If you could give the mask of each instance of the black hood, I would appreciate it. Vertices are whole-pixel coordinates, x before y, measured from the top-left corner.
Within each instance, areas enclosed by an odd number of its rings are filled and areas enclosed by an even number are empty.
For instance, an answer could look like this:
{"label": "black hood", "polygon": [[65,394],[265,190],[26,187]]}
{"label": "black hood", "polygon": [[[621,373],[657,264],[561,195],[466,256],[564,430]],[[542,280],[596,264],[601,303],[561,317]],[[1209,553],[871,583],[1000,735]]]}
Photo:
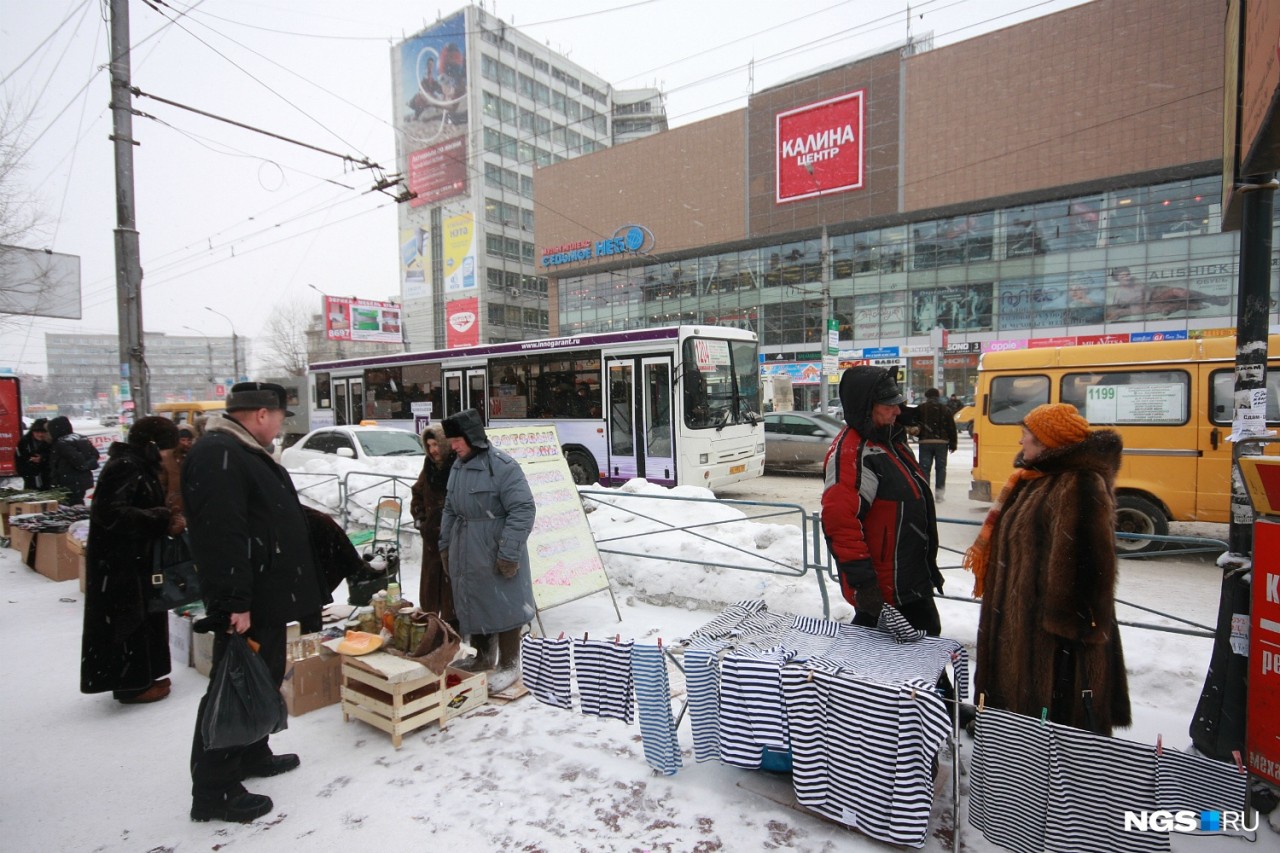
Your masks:
{"label": "black hood", "polygon": [[[905,398],[896,382],[896,371],[890,372],[884,368],[864,365],[847,369],[842,375],[839,386],[839,397],[843,410],[843,418],[848,425],[864,437],[871,437],[873,429],[871,418],[872,407],[877,402],[900,404]],[[895,427],[911,425],[915,422],[916,409],[903,405]],[[886,440],[899,430],[894,427],[876,437]]]}
{"label": "black hood", "polygon": [[468,409],[450,416],[443,421],[444,435],[449,438],[462,437],[473,450],[485,450],[490,447],[480,413],[474,409]]}
{"label": "black hood", "polygon": [[73,430],[70,420],[65,416],[58,416],[48,421],[48,431],[52,439],[56,440],[64,436],[71,434]]}

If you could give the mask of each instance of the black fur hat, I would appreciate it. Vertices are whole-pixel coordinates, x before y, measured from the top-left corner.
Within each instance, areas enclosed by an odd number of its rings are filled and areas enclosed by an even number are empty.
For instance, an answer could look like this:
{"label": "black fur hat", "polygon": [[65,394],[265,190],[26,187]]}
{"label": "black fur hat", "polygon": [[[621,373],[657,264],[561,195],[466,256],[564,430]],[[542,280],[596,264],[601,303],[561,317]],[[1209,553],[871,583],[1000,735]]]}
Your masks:
{"label": "black fur hat", "polygon": [[148,416],[140,419],[129,428],[127,443],[135,447],[144,448],[149,444],[155,444],[158,449],[163,450],[175,448],[178,444],[179,432],[177,425],[167,418],[159,416]]}
{"label": "black fur hat", "polygon": [[489,445],[482,418],[478,411],[474,409],[468,409],[450,416],[443,421],[444,434],[446,438],[463,437],[471,448],[479,450],[487,449]]}

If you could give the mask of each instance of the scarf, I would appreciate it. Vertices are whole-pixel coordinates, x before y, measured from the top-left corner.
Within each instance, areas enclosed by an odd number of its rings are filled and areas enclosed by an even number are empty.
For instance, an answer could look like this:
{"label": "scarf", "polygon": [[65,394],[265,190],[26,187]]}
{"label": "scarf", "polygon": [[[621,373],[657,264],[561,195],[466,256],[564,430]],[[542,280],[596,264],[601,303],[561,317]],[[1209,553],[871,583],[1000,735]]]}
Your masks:
{"label": "scarf", "polygon": [[1016,487],[1023,482],[1044,477],[1045,473],[1027,468],[1017,467],[1000,492],[992,507],[987,514],[979,533],[973,544],[966,551],[961,565],[975,575],[974,598],[981,598],[984,590],[984,581],[988,563],[990,541],[999,517]]}

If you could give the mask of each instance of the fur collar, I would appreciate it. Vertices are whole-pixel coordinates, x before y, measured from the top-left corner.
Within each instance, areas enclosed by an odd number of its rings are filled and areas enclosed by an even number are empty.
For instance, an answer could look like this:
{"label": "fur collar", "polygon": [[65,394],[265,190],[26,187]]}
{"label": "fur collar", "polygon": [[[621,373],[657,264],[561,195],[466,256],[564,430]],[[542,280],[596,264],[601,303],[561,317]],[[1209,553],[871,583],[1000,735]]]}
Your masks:
{"label": "fur collar", "polygon": [[1024,462],[1021,451],[1015,460],[1015,467],[1024,468],[1048,475],[1052,475],[1072,470],[1094,470],[1109,482],[1113,481],[1120,467],[1123,445],[1119,434],[1109,429],[1099,429],[1093,431],[1084,441],[1059,448],[1046,450],[1031,463]]}
{"label": "fur collar", "polygon": [[222,417],[210,418],[205,428],[205,434],[224,433],[235,439],[249,449],[262,454],[268,458],[274,463],[274,459],[268,451],[261,446],[258,442],[238,421],[224,414]]}

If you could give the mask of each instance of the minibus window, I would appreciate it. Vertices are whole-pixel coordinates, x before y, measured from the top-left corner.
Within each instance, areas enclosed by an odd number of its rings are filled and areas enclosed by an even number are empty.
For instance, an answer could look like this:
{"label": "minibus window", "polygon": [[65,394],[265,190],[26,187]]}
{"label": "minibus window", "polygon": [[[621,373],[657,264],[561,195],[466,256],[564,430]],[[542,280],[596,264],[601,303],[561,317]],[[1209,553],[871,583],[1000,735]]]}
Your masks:
{"label": "minibus window", "polygon": [[1049,380],[1047,376],[1033,375],[1031,376],[1006,376],[996,377],[992,380],[990,394],[990,421],[994,424],[1020,424],[1027,414],[1037,406],[1049,402]]}
{"label": "minibus window", "polygon": [[[1234,388],[1235,380],[1234,369],[1213,371],[1211,380],[1212,386],[1212,396],[1210,419],[1213,424],[1229,425],[1232,423],[1234,412]],[[1266,419],[1269,425],[1280,423],[1280,371],[1270,366],[1267,372],[1267,394]]]}

